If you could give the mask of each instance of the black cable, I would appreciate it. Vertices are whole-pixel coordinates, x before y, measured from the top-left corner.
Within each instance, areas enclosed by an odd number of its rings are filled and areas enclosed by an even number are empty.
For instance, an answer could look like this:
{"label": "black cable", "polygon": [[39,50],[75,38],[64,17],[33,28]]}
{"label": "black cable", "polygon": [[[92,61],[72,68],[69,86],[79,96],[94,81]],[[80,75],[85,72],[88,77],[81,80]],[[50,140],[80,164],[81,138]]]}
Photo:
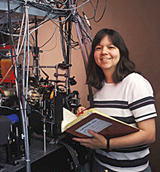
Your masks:
{"label": "black cable", "polygon": [[[11,55],[11,57],[13,53],[12,46],[14,50],[13,39],[13,35],[12,24],[11,19],[10,6],[10,0],[8,0],[8,20],[9,32],[11,33],[9,39],[10,47]],[[11,58],[12,60],[12,65],[13,63],[13,58]]]}
{"label": "black cable", "polygon": [[[79,42],[78,41],[74,41],[71,37],[71,44],[69,46],[72,48],[76,48],[74,47],[79,46]],[[60,30],[64,33],[62,35],[64,40],[67,42],[67,38],[63,35],[65,34],[67,37],[67,35],[66,31],[62,30]],[[51,19],[50,21],[56,25],[56,26],[60,28],[60,26],[53,21]],[[49,21],[50,20],[48,20],[48,21]],[[63,26],[63,23],[62,24]]]}
{"label": "black cable", "polygon": [[70,154],[74,163],[75,167],[75,172],[81,172],[81,169],[79,161],[77,155],[76,151],[68,144],[64,142],[59,140],[58,143],[62,144],[68,151]]}
{"label": "black cable", "polygon": [[[105,0],[105,4],[103,12],[100,18],[97,20],[94,18],[94,20],[96,23],[100,21],[103,17],[105,13],[107,5],[107,0]],[[98,7],[99,0],[97,0],[96,11]],[[95,15],[95,17],[96,17],[96,16]]]}
{"label": "black cable", "polygon": [[[3,54],[3,53],[0,52],[0,55],[5,58],[8,58],[17,57],[17,55],[10,55],[12,56],[8,55],[8,56]],[[24,54],[25,53],[20,53],[19,56]]]}
{"label": "black cable", "polygon": [[[96,20],[95,18],[97,13],[98,8],[99,0],[97,0],[96,5],[96,9],[94,6],[92,2],[91,1],[91,0],[89,2],[91,5],[94,11],[94,13],[93,17],[89,17],[88,20],[94,19],[95,22],[99,22],[103,17],[106,9],[107,4],[107,0],[105,0],[105,6],[102,14],[100,18],[101,19]],[[85,15],[85,13],[82,9],[82,15],[84,13]],[[86,20],[85,17],[80,16],[85,20]],[[78,0],[84,2],[86,1]]]}
{"label": "black cable", "polygon": [[[21,5],[20,5],[15,8],[11,10],[10,11],[11,16],[14,12],[16,12],[17,9],[23,6]],[[0,20],[4,18],[5,16],[6,18],[6,14],[3,14],[5,15],[1,17]]]}
{"label": "black cable", "polygon": [[[59,23],[60,25],[60,35],[61,39],[62,51],[64,60],[67,61],[67,57],[66,52],[64,40],[63,37],[64,39],[63,32],[63,26],[61,22]],[[61,17],[59,17],[59,21],[61,21]]]}
{"label": "black cable", "polygon": [[[91,4],[94,11],[94,16],[92,17],[87,18],[89,17],[86,18],[89,20],[90,20],[94,18],[95,16],[95,10],[93,5],[91,1],[89,1]],[[83,9],[84,8],[81,8],[83,16],[86,15]],[[81,19],[82,17],[85,21],[86,20],[84,16],[83,18],[81,15]],[[84,2],[86,1],[79,0],[80,3],[80,1]],[[80,15],[80,14],[79,13],[79,15]]]}
{"label": "black cable", "polygon": [[41,10],[48,12],[48,11],[52,10],[52,13],[56,15],[54,16],[60,16],[65,17],[67,15],[68,11],[61,10],[60,8],[55,9],[57,8],[51,8],[53,7],[48,4],[45,5],[32,2],[28,2],[29,5]]}
{"label": "black cable", "polygon": [[[22,5],[17,6],[17,7],[11,10],[11,8],[9,13],[10,13],[10,16],[12,16],[14,14],[18,8],[22,7]],[[5,17],[8,17],[8,13],[7,14],[5,14],[0,18],[0,20],[5,18]],[[1,26],[0,30],[2,30],[1,28],[2,28],[3,26],[6,25],[6,23],[3,23]],[[10,8],[10,7],[9,7]]]}
{"label": "black cable", "polygon": [[[3,19],[8,18],[8,24],[6,23],[1,24],[0,28],[0,32],[2,33],[1,34],[6,35],[10,38],[11,38],[11,34],[10,37],[9,37],[7,33],[9,28],[9,30],[12,29],[11,18],[12,16],[18,9],[19,8],[23,5],[22,4],[13,9],[10,9],[10,7],[9,3],[10,3],[8,0],[9,4],[8,2],[8,6],[9,10],[8,8],[8,13],[4,15],[0,18],[0,20]],[[17,40],[13,38],[13,35],[12,36],[12,41],[10,42],[10,39],[9,41],[5,41],[5,45],[11,45],[12,44],[13,46],[13,43],[10,43],[16,41]],[[3,42],[1,45],[0,43],[0,46],[3,46]],[[3,33],[4,32],[7,32],[5,33],[7,34]],[[13,33],[13,29],[12,32]],[[2,32],[1,31],[3,31],[3,32]]]}
{"label": "black cable", "polygon": [[[82,30],[89,39],[91,42],[92,40],[92,39],[87,33],[81,26],[80,24],[81,31]],[[80,17],[81,17],[81,16],[80,15]],[[82,21],[83,23],[83,20]]]}
{"label": "black cable", "polygon": [[50,42],[53,37],[55,33],[55,31],[53,31],[53,33],[49,39],[48,38],[48,42],[47,40],[43,45],[38,48],[40,48],[44,47],[46,44]]}

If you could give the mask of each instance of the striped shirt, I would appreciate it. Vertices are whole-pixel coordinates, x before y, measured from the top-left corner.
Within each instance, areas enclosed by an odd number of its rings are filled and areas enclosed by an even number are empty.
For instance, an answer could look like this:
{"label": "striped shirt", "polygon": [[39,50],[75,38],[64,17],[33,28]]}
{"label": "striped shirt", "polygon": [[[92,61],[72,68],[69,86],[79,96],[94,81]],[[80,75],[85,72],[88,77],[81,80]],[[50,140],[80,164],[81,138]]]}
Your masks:
{"label": "striped shirt", "polygon": [[[143,77],[139,74],[133,73],[124,78],[121,82],[117,84],[111,83],[104,83],[102,89],[97,91],[94,95],[94,108],[100,111],[117,119],[127,123],[133,126],[137,126],[138,122],[153,118],[157,116],[154,101],[153,91],[151,86],[149,82]],[[136,172],[141,171],[147,168],[149,163],[148,159],[149,153],[149,149],[148,145],[143,145],[124,149],[115,149],[109,152],[104,149],[97,149],[95,155],[95,159],[98,163],[107,168],[119,172]]]}

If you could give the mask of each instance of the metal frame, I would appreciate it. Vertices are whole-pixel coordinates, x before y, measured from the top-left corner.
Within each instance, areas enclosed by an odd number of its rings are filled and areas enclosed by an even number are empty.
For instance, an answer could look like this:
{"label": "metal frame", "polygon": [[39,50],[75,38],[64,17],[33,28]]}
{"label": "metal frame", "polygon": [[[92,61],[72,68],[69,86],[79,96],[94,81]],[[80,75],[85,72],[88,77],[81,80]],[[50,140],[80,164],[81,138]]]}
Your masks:
{"label": "metal frame", "polygon": [[[18,8],[16,12],[19,13],[24,13],[26,14],[25,18],[27,19],[26,28],[26,33],[24,41],[24,49],[23,47],[24,52],[28,52],[26,53],[28,54],[24,53],[23,57],[22,84],[22,88],[19,88],[17,81],[16,82],[17,88],[18,86],[17,93],[19,96],[20,94],[20,89],[21,89],[23,94],[22,95],[19,104],[20,102],[20,109],[22,118],[23,128],[23,135],[25,144],[26,162],[26,170],[27,172],[31,172],[30,154],[29,149],[29,145],[27,115],[27,101],[26,103],[27,98],[25,93],[27,93],[28,87],[29,64],[29,15],[40,16],[45,17],[47,12],[40,10],[28,5],[26,0],[25,6]],[[74,21],[81,51],[84,63],[86,70],[90,46],[91,48],[91,40],[88,36],[82,21],[75,10],[72,10],[71,13],[72,13],[72,17],[74,17],[75,21]],[[65,44],[64,43],[62,30],[63,30],[61,23],[60,24],[60,31],[62,42],[62,49],[64,58],[66,63],[69,64],[70,62],[70,48],[68,44],[65,50]],[[71,25],[73,21],[71,20],[67,20],[65,25],[67,29],[68,35],[67,41],[70,42],[71,36]],[[8,11],[8,8],[6,0],[0,0],[0,10],[7,11]],[[92,94],[92,90],[91,86],[88,85],[90,106],[94,105],[93,104]],[[10,10],[14,9],[20,5],[22,4],[18,3],[15,3],[15,1],[10,1]],[[75,1],[71,0],[69,0],[69,4],[67,4],[71,7],[75,7]],[[15,71],[16,69],[16,78],[18,78],[18,62],[16,59]],[[69,85],[67,80],[67,93],[68,95],[70,90]],[[36,52],[36,64],[38,64],[37,61],[39,57],[37,51]],[[26,59],[27,61],[27,76],[25,76],[26,68],[25,69],[26,63]],[[51,14],[52,19],[57,17],[57,16],[53,14]],[[68,67],[67,73],[68,77],[70,72]],[[37,36],[38,32],[35,33],[36,40],[37,42]],[[38,71],[36,71],[37,72],[36,74],[38,78]],[[46,145],[44,145],[45,151],[46,149]],[[59,17],[59,20],[61,20],[61,17]],[[36,41],[36,46],[38,46],[37,43]],[[36,16],[35,18],[35,23],[36,21]]]}

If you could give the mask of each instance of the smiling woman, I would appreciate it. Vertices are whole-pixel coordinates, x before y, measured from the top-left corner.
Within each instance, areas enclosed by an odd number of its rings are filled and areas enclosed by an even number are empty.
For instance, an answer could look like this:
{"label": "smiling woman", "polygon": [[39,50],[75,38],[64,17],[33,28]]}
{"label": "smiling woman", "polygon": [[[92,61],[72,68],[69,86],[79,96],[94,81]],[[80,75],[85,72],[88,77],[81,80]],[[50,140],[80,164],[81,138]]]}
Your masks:
{"label": "smiling woman", "polygon": [[[92,49],[89,57],[87,69],[87,83],[98,89],[102,88],[103,82],[105,79],[107,83],[108,82],[112,82],[117,83],[121,81],[129,74],[133,72],[137,72],[135,66],[134,62],[132,62],[129,58],[129,53],[124,41],[120,34],[114,30],[110,29],[102,29],[96,34],[92,44]],[[108,71],[103,69],[105,69],[106,64],[107,64],[110,64],[112,66],[112,70],[108,70]],[[107,58],[109,58],[108,59],[107,63],[106,62],[106,60],[101,60],[106,58]],[[100,64],[104,66],[104,68],[101,68]]]}
{"label": "smiling woman", "polygon": [[[138,126],[139,130],[138,132],[119,137],[111,138],[106,138],[100,134],[94,132],[94,129],[88,131],[92,137],[87,139],[81,138],[74,138],[74,140],[80,142],[80,144],[95,150],[93,161],[92,172],[108,170],[110,172],[116,171],[119,172],[131,172],[136,171],[147,172],[151,172],[149,164],[149,144],[155,142],[155,135],[156,131],[155,126],[155,118],[157,115],[155,108],[154,101],[153,90],[149,82],[141,75],[137,71],[134,63],[129,59],[129,53],[124,41],[118,32],[111,29],[101,29],[96,35],[93,41],[87,67],[87,83],[90,84],[97,89],[94,95],[94,108],[101,112],[134,126]],[[83,170],[86,172],[91,172],[90,170]],[[81,106],[79,109],[83,109]]]}
{"label": "smiling woman", "polygon": [[120,59],[120,53],[118,48],[114,45],[113,44],[108,35],[107,35],[101,40],[100,44],[95,47],[94,55],[94,59],[97,65],[102,69],[106,79],[107,84],[108,83],[113,83],[113,81],[112,76],[118,63]]}

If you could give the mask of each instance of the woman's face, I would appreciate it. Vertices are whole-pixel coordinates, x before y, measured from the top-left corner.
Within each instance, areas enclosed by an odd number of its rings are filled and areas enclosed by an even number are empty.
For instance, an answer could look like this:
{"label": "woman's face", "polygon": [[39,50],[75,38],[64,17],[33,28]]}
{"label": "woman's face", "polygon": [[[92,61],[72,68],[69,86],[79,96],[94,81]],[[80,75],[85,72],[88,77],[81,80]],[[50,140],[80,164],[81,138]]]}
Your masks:
{"label": "woman's face", "polygon": [[107,34],[106,36],[104,36],[100,42],[100,44],[95,47],[94,56],[95,61],[98,66],[103,70],[104,74],[109,73],[113,74],[113,73],[115,70],[116,66],[118,63],[120,59],[120,53],[119,49],[115,46],[114,46],[112,42],[108,36]]}

